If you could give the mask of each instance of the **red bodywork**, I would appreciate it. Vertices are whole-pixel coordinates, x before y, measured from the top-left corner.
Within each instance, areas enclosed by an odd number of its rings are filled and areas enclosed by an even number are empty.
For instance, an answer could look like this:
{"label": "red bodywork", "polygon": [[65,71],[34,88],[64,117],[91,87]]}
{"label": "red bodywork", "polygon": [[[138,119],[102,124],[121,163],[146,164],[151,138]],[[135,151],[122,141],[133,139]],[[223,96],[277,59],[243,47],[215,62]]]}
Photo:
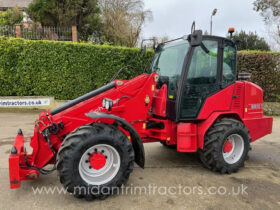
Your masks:
{"label": "red bodywork", "polygon": [[[165,141],[169,145],[177,145],[178,152],[195,152],[199,149],[202,149],[204,144],[204,135],[213,123],[219,118],[229,117],[242,121],[250,131],[252,141],[272,132],[272,118],[263,116],[263,92],[260,87],[252,83],[244,81],[239,81],[231,85],[217,93],[207,98],[202,107],[197,121],[190,122],[186,123],[182,122],[176,122],[166,119],[167,88],[165,84],[160,89],[156,89],[156,86],[158,77],[156,73],[150,75],[144,74],[128,81],[119,80],[115,81],[115,88],[111,89],[52,116],[49,111],[40,113],[34,129],[34,134],[31,138],[30,144],[33,149],[32,154],[25,154],[24,147],[24,139],[23,135],[17,135],[14,145],[17,152],[16,154],[10,154],[9,162],[10,178],[10,184],[11,188],[18,188],[22,180],[38,179],[40,173],[33,167],[42,168],[49,164],[55,164],[55,153],[50,149],[49,144],[43,136],[42,131],[55,123],[59,125],[63,125],[59,130],[58,134],[50,134],[50,143],[54,150],[59,149],[66,135],[82,125],[93,123],[99,121],[112,124],[114,120],[106,119],[92,119],[84,114],[91,112],[100,112],[113,114],[124,119],[133,126],[138,133],[144,143],[146,142]],[[114,104],[112,110],[109,111],[101,106],[103,98],[113,99]],[[151,121],[159,122],[164,125],[164,128],[147,128],[147,123]],[[129,133],[124,131],[130,140]]]}

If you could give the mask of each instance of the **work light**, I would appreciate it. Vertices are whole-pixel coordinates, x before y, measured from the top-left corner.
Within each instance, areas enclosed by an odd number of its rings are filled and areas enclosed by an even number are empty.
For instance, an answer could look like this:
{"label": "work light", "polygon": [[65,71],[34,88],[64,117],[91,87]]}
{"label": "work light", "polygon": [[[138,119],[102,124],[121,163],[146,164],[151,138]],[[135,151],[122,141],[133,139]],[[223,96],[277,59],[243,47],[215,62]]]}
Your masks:
{"label": "work light", "polygon": [[108,111],[112,111],[111,110],[113,106],[113,100],[111,100],[113,99],[103,98],[102,103],[102,107],[108,110]]}

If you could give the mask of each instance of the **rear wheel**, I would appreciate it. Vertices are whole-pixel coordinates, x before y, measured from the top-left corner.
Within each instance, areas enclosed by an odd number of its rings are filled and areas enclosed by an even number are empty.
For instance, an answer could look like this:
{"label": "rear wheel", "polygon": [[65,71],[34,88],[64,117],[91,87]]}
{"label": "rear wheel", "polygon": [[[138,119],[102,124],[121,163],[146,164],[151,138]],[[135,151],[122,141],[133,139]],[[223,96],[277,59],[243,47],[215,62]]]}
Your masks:
{"label": "rear wheel", "polygon": [[88,200],[92,200],[94,198],[99,198],[103,199],[117,191],[120,186],[127,183],[130,174],[133,170],[134,153],[133,148],[126,135],[114,126],[97,123],[92,126],[90,125],[82,126],[67,136],[64,141],[58,152],[57,159],[57,168],[60,179],[60,181],[67,190],[68,192],[73,193],[75,197],[81,198],[84,197]]}
{"label": "rear wheel", "polygon": [[244,166],[244,163],[248,155],[248,152],[250,148],[249,144],[251,140],[248,130],[243,123],[239,121],[234,119],[224,118],[215,122],[208,131],[205,136],[204,145],[204,149],[200,151],[200,158],[204,165],[208,168],[214,171],[218,171],[222,173],[229,173],[236,172],[239,168]]}

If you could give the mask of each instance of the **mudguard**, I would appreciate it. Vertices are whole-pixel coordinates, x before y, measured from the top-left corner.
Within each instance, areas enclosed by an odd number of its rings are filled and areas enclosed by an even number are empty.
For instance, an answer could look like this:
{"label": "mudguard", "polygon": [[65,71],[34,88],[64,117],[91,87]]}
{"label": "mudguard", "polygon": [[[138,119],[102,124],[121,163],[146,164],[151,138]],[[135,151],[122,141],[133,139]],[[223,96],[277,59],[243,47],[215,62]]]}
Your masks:
{"label": "mudguard", "polygon": [[145,162],[145,156],[144,147],[141,139],[139,135],[132,125],[126,121],[126,120],[115,115],[104,113],[101,113],[91,112],[86,114],[86,116],[94,119],[111,119],[115,120],[115,122],[125,130],[128,131],[131,137],[133,147],[135,154],[135,162],[142,168],[144,168]]}

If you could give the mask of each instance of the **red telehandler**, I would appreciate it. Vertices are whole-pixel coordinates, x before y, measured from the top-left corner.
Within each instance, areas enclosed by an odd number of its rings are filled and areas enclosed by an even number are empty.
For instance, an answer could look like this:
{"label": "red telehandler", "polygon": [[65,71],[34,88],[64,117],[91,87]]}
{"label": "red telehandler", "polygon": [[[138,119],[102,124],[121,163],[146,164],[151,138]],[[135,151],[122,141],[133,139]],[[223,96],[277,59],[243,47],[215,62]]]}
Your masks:
{"label": "red telehandler", "polygon": [[[209,169],[222,173],[230,173],[235,172],[244,165],[251,143],[272,132],[273,119],[263,115],[263,90],[258,86],[246,80],[247,74],[241,75],[238,80],[236,70],[237,56],[236,41],[230,39],[214,36],[203,36],[201,30],[197,30],[193,27],[190,35],[158,45],[155,54],[149,73],[145,73],[130,80],[115,80],[100,88],[84,95],[52,110],[40,113],[39,118],[35,123],[34,134],[31,138],[30,145],[33,149],[32,154],[27,154],[24,145],[25,140],[22,131],[19,130],[9,156],[10,188],[19,188],[22,180],[33,180],[38,178],[40,174],[48,174],[57,169],[60,181],[65,188],[76,197],[90,200],[94,198],[105,198],[127,182],[135,162],[144,169],[145,157],[143,143],[150,142],[160,142],[166,146],[176,146],[178,152],[199,152],[202,163]],[[53,165],[53,169],[45,169],[46,165]]]}

